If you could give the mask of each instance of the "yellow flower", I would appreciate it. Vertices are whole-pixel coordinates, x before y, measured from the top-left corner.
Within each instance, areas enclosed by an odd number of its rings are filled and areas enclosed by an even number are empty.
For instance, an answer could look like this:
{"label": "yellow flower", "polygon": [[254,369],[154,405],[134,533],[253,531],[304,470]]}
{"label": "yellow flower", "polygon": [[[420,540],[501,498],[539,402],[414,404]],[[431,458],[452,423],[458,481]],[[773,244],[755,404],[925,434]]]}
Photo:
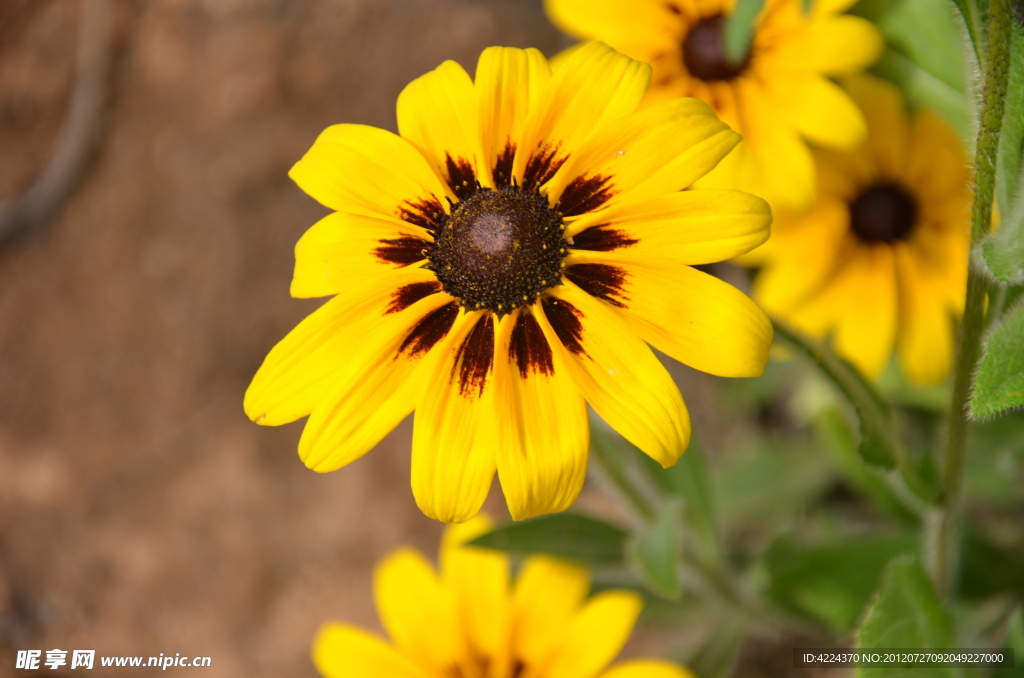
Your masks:
{"label": "yellow flower", "polygon": [[596,42],[583,48],[554,72],[538,51],[491,47],[480,57],[475,84],[458,64],[450,61],[410,84],[398,98],[398,135],[361,125],[336,125],[325,130],[289,174],[307,193],[335,211],[311,228],[298,242],[292,294],[299,297],[335,296],[303,321],[271,351],[246,393],[245,410],[256,423],[278,425],[309,415],[299,446],[300,457],[315,471],[332,471],[363,455],[415,409],[411,480],[416,502],[428,516],[448,522],[463,522],[478,512],[497,471],[514,519],[563,510],[573,502],[584,482],[589,439],[586,402],[630,441],[664,465],[674,464],[689,443],[688,414],[675,384],[645,342],[697,369],[726,377],[761,374],[771,338],[771,323],[753,302],[734,288],[690,266],[721,260],[750,250],[767,239],[771,212],[763,200],[734,190],[682,190],[713,167],[739,140],[700,100],[679,99],[634,112],[649,83],[649,67]]}
{"label": "yellow flower", "polygon": [[884,45],[878,29],[864,19],[839,14],[855,0],[816,0],[807,15],[802,11],[803,0],[768,0],[758,17],[748,53],[738,66],[726,60],[723,45],[723,17],[732,13],[736,0],[545,0],[551,20],[568,34],[587,39],[600,39],[629,56],[652,64],[654,70],[649,103],[681,96],[694,96],[710,104],[722,120],[744,136],[744,142],[699,185],[718,187],[737,187],[765,197],[772,203],[805,209],[813,200],[814,174],[812,157],[806,142],[847,150],[862,143],[865,131],[863,117],[843,91],[826,77],[852,75],[874,62]]}
{"label": "yellow flower", "polygon": [[779,213],[771,241],[747,257],[764,261],[764,268],[755,282],[755,297],[771,312],[818,336],[833,333],[835,349],[874,378],[886,367],[895,345],[903,371],[913,381],[924,383],[940,381],[949,371],[954,345],[954,317],[963,313],[970,232],[968,206],[970,198],[968,162],[956,133],[931,111],[917,110],[909,121],[902,96],[895,86],[863,75],[848,82],[848,91],[866,112],[870,136],[864,149],[852,153],[818,152],[819,199],[811,212],[801,215]]}
{"label": "yellow flower", "polygon": [[314,665],[325,678],[663,678],[695,678],[690,671],[664,660],[631,660],[606,668],[627,641],[643,603],[641,595],[627,590],[606,590],[587,599],[590,582],[585,568],[540,555],[526,558],[514,583],[510,581],[509,559],[505,554],[461,545],[489,529],[489,521],[480,517],[468,523],[447,528],[441,547],[439,574],[418,550],[401,548],[376,566],[374,591],[379,617],[392,643],[352,625],[332,621],[322,625],[311,648]]}

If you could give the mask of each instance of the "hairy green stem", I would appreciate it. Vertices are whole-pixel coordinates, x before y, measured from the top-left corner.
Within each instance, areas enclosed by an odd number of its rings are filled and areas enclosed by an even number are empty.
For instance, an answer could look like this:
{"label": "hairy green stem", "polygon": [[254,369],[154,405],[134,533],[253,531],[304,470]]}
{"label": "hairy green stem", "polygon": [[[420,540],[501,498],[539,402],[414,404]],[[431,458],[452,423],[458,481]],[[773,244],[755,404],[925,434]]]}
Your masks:
{"label": "hairy green stem", "polygon": [[[950,596],[956,575],[958,550],[957,546],[964,472],[969,424],[967,406],[976,366],[979,358],[985,319],[984,305],[987,285],[976,265],[969,264],[966,299],[959,352],[949,413],[947,436],[941,470],[942,494],[940,507],[927,525],[926,543],[931,574],[940,592]],[[1006,96],[1012,14],[1010,0],[992,0],[989,13],[987,47],[975,167],[975,189],[972,213],[971,251],[990,231],[995,178],[995,165]]]}

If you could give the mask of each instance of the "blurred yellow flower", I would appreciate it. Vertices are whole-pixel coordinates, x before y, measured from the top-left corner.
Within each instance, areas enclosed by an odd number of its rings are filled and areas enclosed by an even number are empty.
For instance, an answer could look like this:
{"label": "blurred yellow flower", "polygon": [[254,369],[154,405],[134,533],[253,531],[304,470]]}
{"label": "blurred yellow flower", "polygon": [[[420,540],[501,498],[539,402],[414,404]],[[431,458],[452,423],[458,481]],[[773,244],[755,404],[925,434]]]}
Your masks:
{"label": "blurred yellow flower", "polygon": [[271,351],[245,394],[245,411],[257,424],[278,425],[309,415],[299,446],[300,457],[315,471],[334,471],[364,454],[415,409],[411,481],[416,502],[428,516],[451,523],[476,515],[497,471],[513,518],[567,509],[584,484],[589,441],[587,402],[612,426],[662,465],[673,465],[689,444],[688,412],[673,381],[646,343],[697,369],[721,376],[757,376],[763,369],[773,331],[764,313],[740,291],[692,267],[744,254],[768,238],[771,211],[762,199],[735,190],[683,190],[715,166],[740,140],[702,101],[681,98],[635,111],[649,84],[650,67],[594,42],[578,50],[554,73],[539,51],[491,47],[480,56],[475,83],[452,61],[411,83],[398,98],[398,135],[366,126],[338,125],[325,130],[289,174],[307,193],[335,211],[310,229],[297,244],[292,294],[299,297],[335,296],[301,323]]}
{"label": "blurred yellow flower", "polygon": [[869,130],[868,145],[856,152],[817,151],[819,197],[812,211],[802,214],[778,213],[771,241],[746,257],[749,262],[763,261],[764,267],[755,282],[755,296],[766,310],[817,336],[834,335],[834,347],[869,376],[877,376],[887,365],[895,345],[903,372],[914,382],[927,383],[943,380],[950,368],[954,345],[954,318],[963,313],[970,234],[969,214],[970,178],[968,162],[957,134],[935,114],[919,108],[908,120],[902,95],[895,86],[867,75],[851,79],[846,88],[865,111]]}
{"label": "blurred yellow flower", "polygon": [[312,656],[315,667],[326,678],[648,678],[695,678],[687,669],[663,660],[631,660],[607,668],[628,639],[643,603],[640,594],[625,590],[606,590],[587,599],[590,582],[585,568],[543,556],[532,556],[524,562],[514,583],[506,554],[461,545],[489,529],[489,521],[480,517],[468,523],[447,528],[442,542],[439,573],[417,550],[401,548],[376,566],[374,591],[379,617],[392,642],[357,627],[339,622],[324,623],[313,642]]}
{"label": "blurred yellow flower", "polygon": [[694,96],[710,104],[722,120],[743,135],[744,141],[698,186],[742,188],[767,198],[773,204],[805,209],[814,199],[814,165],[807,143],[850,150],[864,141],[864,119],[847,95],[826,76],[853,75],[877,59],[884,44],[879,31],[865,19],[839,14],[855,0],[815,0],[808,13],[803,13],[803,0],[767,0],[757,19],[749,51],[739,64],[729,63],[724,53],[723,18],[731,14],[736,0],[544,0],[551,20],[568,34],[581,38],[602,40],[623,53],[654,66],[648,104],[680,96]]}

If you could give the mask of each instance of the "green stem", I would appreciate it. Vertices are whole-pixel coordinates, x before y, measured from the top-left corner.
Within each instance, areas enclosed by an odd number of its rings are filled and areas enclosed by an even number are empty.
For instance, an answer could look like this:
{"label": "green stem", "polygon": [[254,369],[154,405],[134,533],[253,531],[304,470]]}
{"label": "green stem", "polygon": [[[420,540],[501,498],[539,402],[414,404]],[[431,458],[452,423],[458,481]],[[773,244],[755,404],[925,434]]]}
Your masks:
{"label": "green stem", "polygon": [[[941,471],[942,493],[940,508],[928,523],[926,543],[931,574],[939,590],[949,596],[957,569],[957,538],[969,424],[967,406],[976,365],[979,358],[985,318],[984,307],[986,292],[986,282],[978,271],[979,266],[969,265],[961,341],[948,420],[948,429]],[[995,177],[995,164],[1006,96],[1012,14],[1010,0],[992,0],[990,7],[981,114],[976,152],[975,189],[972,217],[971,252],[990,231]]]}

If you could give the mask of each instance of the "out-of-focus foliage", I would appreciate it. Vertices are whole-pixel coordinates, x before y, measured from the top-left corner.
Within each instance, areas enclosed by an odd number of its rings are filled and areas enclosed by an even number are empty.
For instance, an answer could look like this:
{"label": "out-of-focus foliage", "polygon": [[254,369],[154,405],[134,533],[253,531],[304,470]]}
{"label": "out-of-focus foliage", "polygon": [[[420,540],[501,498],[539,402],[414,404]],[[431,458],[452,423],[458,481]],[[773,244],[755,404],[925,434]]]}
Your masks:
{"label": "out-of-focus foliage", "polygon": [[851,11],[876,23],[886,39],[887,48],[873,70],[878,75],[899,85],[913,103],[926,105],[940,112],[960,133],[962,137],[968,137],[970,116],[966,93],[963,39],[954,19],[952,8],[947,0],[862,0]]}
{"label": "out-of-focus foliage", "polygon": [[[868,610],[856,636],[856,648],[948,648],[952,646],[954,634],[952,617],[939,598],[920,564],[914,557],[901,556],[891,563],[885,573],[876,599]],[[920,667],[879,667],[875,668],[858,668],[856,675],[865,677],[898,678],[920,675]],[[952,678],[960,674],[956,669],[945,667],[930,667],[927,674],[936,678]]]}
{"label": "out-of-focus foliage", "polygon": [[628,533],[613,525],[581,514],[563,513],[543,516],[520,522],[508,523],[470,542],[470,545],[498,549],[518,554],[541,553],[577,561],[590,566],[603,567],[620,564],[623,559],[623,549]]}

